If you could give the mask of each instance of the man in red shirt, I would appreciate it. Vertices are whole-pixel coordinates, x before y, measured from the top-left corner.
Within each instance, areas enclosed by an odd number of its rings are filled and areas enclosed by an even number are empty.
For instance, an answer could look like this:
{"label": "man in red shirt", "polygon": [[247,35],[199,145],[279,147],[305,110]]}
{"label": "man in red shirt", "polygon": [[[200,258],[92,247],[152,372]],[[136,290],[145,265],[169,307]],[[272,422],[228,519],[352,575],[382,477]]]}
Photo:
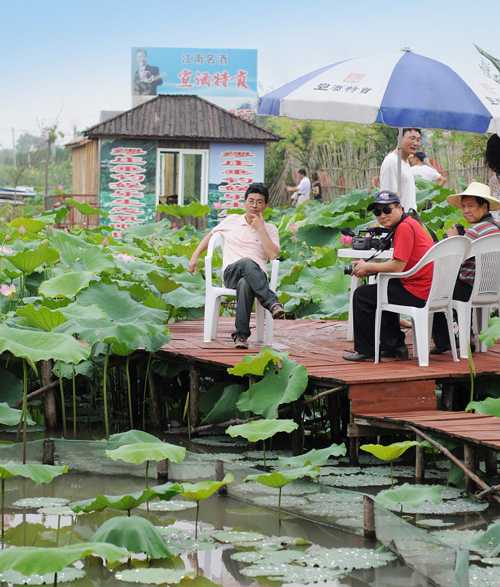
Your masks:
{"label": "man in red shirt", "polygon": [[[412,217],[406,215],[396,194],[389,191],[381,191],[376,196],[375,201],[368,206],[368,211],[372,210],[382,228],[393,231],[393,259],[383,262],[373,262],[361,260],[353,262],[353,273],[360,278],[378,273],[401,272],[411,269],[433,245],[432,238],[422,225]],[[375,316],[377,304],[377,285],[362,285],[355,290],[353,301],[354,351],[344,352],[343,359],[351,361],[374,360],[375,344]],[[395,278],[389,281],[388,292],[389,303],[419,307],[424,307],[430,290],[432,279],[432,266],[431,263],[410,277],[401,279]],[[407,359],[408,355],[404,334],[400,329],[399,314],[383,311],[381,325],[381,356]]]}

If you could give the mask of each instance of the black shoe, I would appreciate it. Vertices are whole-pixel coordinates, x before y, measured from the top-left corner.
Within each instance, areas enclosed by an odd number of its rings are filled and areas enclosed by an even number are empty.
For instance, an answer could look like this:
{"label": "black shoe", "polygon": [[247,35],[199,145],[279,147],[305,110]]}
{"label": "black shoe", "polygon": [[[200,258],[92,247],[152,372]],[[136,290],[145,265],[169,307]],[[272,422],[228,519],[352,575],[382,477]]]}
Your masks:
{"label": "black shoe", "polygon": [[408,348],[405,344],[401,346],[390,349],[385,349],[380,352],[381,357],[388,358],[396,358],[402,360],[409,360],[409,353]]}
{"label": "black shoe", "polygon": [[282,319],[285,317],[285,313],[284,308],[282,304],[278,302],[278,303],[273,304],[271,308],[270,309],[271,314],[273,319]]}
{"label": "black shoe", "polygon": [[451,349],[451,347],[436,347],[436,346],[432,348],[429,351],[431,355],[440,355],[450,351]]}
{"label": "black shoe", "polygon": [[366,355],[362,353],[360,353],[356,351],[345,351],[343,354],[343,359],[349,361],[355,362],[368,361],[372,361],[374,360],[374,356]]}
{"label": "black shoe", "polygon": [[249,349],[248,338],[238,335],[232,337],[233,339],[235,348],[240,349]]}

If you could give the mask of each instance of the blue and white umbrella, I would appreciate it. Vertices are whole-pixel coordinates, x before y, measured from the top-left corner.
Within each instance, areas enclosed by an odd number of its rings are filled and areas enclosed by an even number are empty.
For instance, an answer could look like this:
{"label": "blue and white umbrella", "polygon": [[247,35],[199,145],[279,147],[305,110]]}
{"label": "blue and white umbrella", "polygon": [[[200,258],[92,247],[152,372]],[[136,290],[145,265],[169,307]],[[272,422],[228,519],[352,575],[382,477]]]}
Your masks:
{"label": "blue and white umbrella", "polygon": [[[500,80],[497,60],[478,48],[477,64],[453,67],[439,61],[408,51],[364,58],[350,59],[329,65],[298,78],[263,96],[260,100],[258,113],[264,115],[280,115],[294,118],[331,120],[369,124],[380,123],[395,127],[436,128],[483,133],[488,132],[500,133]],[[487,58],[491,61],[490,65],[484,63]]]}

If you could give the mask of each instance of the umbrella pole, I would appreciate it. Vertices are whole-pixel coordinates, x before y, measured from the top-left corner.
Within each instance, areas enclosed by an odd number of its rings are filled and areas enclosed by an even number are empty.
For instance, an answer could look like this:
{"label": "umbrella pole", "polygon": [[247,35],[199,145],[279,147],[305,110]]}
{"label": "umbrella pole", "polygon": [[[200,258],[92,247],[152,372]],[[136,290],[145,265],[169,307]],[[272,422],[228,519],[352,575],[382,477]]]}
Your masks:
{"label": "umbrella pole", "polygon": [[397,149],[398,157],[397,180],[397,194],[400,198],[401,196],[402,170],[401,146],[403,135],[403,128],[398,128],[398,140]]}

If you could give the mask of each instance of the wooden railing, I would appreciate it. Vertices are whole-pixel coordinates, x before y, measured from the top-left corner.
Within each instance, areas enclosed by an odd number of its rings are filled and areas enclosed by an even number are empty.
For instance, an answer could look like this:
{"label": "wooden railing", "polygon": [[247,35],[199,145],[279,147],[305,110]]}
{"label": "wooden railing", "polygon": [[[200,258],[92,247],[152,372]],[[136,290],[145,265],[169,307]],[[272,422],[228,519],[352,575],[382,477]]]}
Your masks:
{"label": "wooden railing", "polygon": [[[67,198],[72,198],[82,203],[86,203],[94,207],[98,207],[98,199],[96,194],[60,194],[62,195],[47,196],[45,199],[45,210],[54,210],[63,205]],[[71,226],[81,226],[87,228],[95,227],[99,225],[99,216],[95,215],[91,216],[83,215],[75,207],[70,207],[70,210],[68,214],[61,222],[57,224],[57,227],[62,228],[67,228]]]}

